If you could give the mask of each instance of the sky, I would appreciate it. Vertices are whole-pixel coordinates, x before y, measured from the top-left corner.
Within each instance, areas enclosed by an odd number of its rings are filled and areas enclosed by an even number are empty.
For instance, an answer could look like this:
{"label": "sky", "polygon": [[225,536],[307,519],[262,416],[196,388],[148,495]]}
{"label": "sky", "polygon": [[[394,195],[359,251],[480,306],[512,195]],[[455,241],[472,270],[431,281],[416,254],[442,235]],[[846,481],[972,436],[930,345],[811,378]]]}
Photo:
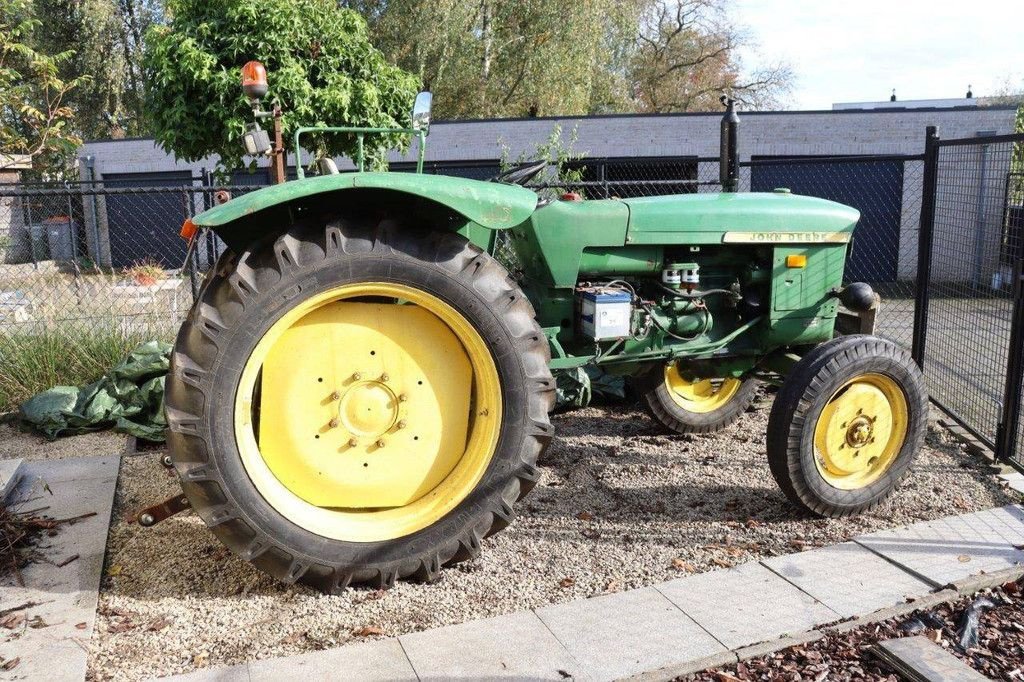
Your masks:
{"label": "sky", "polygon": [[833,103],[888,100],[893,87],[899,99],[963,98],[970,84],[976,97],[990,94],[1009,78],[1016,84],[1024,84],[1024,0],[977,0],[970,2],[899,0],[733,0],[729,5],[734,20],[745,27],[757,45],[740,52],[745,70],[780,60],[788,62],[797,76],[790,109],[829,109]]}

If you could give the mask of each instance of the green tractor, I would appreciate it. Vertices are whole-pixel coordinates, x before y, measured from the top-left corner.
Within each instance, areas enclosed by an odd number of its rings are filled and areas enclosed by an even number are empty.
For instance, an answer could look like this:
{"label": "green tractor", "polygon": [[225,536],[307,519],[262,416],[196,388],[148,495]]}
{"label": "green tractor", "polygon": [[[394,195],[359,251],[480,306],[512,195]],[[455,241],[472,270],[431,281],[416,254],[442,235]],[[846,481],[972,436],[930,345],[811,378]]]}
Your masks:
{"label": "green tractor", "polygon": [[[222,203],[186,222],[183,235],[209,228],[227,245],[178,334],[166,387],[169,449],[188,501],[205,523],[239,556],[282,581],[301,581],[331,593],[360,582],[386,588],[399,579],[434,580],[443,567],[477,556],[486,537],[506,527],[539,477],[538,461],[554,434],[549,415],[556,399],[553,372],[592,365],[632,379],[658,422],[678,434],[722,429],[746,410],[759,381],[781,385],[771,412],[765,450],[771,471],[790,501],[813,515],[841,517],[873,509],[891,494],[924,440],[928,403],[921,374],[905,349],[869,334],[835,335],[840,309],[867,312],[878,300],[866,284],[843,285],[844,265],[859,213],[848,206],[788,193],[725,193],[589,200],[570,194],[551,201],[520,185],[541,170],[541,164],[518,167],[489,182],[418,173],[338,172],[325,163],[321,175],[278,184]],[[424,141],[429,125],[429,97],[421,97],[408,132]],[[725,145],[723,181],[735,188],[735,145]],[[515,254],[516,272],[511,272],[494,257],[498,243]],[[344,128],[361,136],[375,131]]]}

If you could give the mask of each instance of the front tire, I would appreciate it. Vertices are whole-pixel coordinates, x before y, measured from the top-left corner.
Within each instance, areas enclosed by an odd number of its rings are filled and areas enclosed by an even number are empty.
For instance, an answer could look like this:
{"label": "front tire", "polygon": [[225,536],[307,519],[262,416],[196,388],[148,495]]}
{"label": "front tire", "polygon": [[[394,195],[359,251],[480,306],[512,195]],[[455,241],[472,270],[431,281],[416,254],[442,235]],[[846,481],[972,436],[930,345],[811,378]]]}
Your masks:
{"label": "front tire", "polygon": [[769,417],[767,440],[767,453],[772,474],[787,497],[801,508],[817,516],[840,518],[872,510],[893,494],[899,482],[907,473],[924,441],[927,424],[928,400],[923,377],[909,353],[889,340],[860,335],[836,338],[817,347],[796,364],[777,395]]}
{"label": "front tire", "polygon": [[402,577],[432,581],[443,566],[476,556],[485,537],[509,525],[515,503],[532,488],[539,474],[535,463],[553,435],[548,415],[554,401],[554,383],[548,368],[548,346],[526,298],[498,262],[457,234],[399,228],[387,222],[339,220],[322,226],[297,226],[236,256],[226,253],[179,333],[167,382],[168,445],[184,490],[195,510],[225,545],[263,571],[285,582],[300,581],[332,593],[357,582],[386,588]]}
{"label": "front tire", "polygon": [[653,370],[641,383],[643,398],[652,416],[669,431],[680,434],[712,433],[723,429],[735,422],[749,407],[755,399],[759,383],[755,378],[698,379],[690,380],[681,375],[675,362]]}

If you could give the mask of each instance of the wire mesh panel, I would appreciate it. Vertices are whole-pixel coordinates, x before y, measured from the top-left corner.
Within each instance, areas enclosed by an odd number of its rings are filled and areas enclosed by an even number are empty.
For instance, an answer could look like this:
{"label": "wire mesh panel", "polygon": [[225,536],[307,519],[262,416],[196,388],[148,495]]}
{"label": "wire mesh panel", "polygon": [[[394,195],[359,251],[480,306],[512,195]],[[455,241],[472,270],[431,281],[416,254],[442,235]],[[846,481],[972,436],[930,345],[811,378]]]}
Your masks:
{"label": "wire mesh panel", "polygon": [[923,363],[930,391],[935,402],[994,447],[999,435],[1007,389],[1015,381],[1007,381],[1015,291],[1014,274],[1020,260],[1021,240],[1018,218],[1021,195],[1015,179],[1021,141],[1010,138],[980,138],[976,140],[954,140],[938,142],[934,198],[934,221],[927,291],[927,316]]}

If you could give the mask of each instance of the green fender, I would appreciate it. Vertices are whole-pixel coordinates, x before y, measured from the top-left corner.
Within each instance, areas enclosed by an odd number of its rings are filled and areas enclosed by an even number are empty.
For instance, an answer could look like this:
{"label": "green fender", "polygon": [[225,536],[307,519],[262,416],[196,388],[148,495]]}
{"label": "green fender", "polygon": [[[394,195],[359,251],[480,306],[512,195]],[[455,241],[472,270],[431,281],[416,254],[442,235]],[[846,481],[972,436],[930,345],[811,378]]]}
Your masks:
{"label": "green fender", "polygon": [[388,190],[425,199],[444,206],[471,222],[491,230],[506,229],[524,222],[535,210],[538,198],[534,192],[518,186],[439,175],[381,172],[335,174],[288,182],[264,188],[238,197],[195,216],[192,221],[197,227],[208,227],[218,231],[236,222],[252,218],[267,210],[309,197],[357,189]]}

